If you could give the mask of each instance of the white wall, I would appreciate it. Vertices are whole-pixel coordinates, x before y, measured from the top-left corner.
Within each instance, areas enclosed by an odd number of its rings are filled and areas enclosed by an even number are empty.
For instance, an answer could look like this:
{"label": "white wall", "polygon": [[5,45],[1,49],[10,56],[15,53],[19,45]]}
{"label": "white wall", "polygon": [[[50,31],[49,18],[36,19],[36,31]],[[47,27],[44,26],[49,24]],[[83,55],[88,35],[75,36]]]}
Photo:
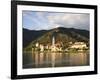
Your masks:
{"label": "white wall", "polygon": [[[11,24],[10,20],[11,22],[10,17],[11,19],[10,12],[10,0],[0,0],[0,80],[10,80],[10,64],[11,66],[10,61],[11,57],[10,56],[11,52],[10,54],[10,37],[11,39],[10,35],[11,29],[10,22]],[[100,80],[100,74],[97,75],[92,75],[76,76],[69,76],[63,77],[47,78],[40,78],[35,80]],[[97,5],[99,8],[98,14],[99,14],[100,14],[100,4],[99,6],[98,3],[99,5],[100,1],[100,0],[33,0],[36,1],[44,1],[53,2],[68,3],[84,4],[90,4]],[[97,50],[99,50],[98,55],[98,60],[99,62],[100,60],[100,52],[99,48],[100,49],[100,45],[98,47],[99,49]],[[98,22],[98,31],[99,33],[97,34],[100,34],[100,33],[99,29],[100,31],[99,25],[100,27],[100,23]],[[98,16],[98,20],[99,22],[100,20],[100,15],[99,16]],[[100,37],[98,39],[99,42],[97,43],[100,44]],[[99,63],[98,61],[98,67],[100,67],[100,61]],[[99,74],[100,72],[100,68],[99,69]]]}

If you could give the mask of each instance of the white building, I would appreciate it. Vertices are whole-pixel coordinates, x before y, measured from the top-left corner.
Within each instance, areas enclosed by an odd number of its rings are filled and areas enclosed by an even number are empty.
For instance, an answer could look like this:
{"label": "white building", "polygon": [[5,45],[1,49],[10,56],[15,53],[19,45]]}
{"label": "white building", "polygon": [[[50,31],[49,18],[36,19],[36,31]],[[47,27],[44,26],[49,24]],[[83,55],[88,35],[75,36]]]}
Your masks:
{"label": "white building", "polygon": [[40,45],[40,51],[44,51],[44,46],[42,45]]}
{"label": "white building", "polygon": [[87,48],[87,45],[83,42],[76,42],[69,48],[77,48],[82,49],[83,48]]}
{"label": "white building", "polygon": [[39,43],[38,42],[34,45],[37,47],[39,47]]}

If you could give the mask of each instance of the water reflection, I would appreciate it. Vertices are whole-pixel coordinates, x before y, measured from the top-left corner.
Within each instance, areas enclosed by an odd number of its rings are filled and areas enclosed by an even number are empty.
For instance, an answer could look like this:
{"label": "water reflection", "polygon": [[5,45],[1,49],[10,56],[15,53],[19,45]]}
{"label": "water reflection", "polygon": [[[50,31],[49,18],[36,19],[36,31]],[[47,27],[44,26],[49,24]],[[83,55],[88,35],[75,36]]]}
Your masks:
{"label": "water reflection", "polygon": [[45,53],[41,53],[37,52],[31,53],[32,52],[28,53],[23,53],[23,68],[36,68],[51,67],[56,67],[71,66],[82,66],[89,65],[89,54],[87,53],[49,53],[51,52]]}

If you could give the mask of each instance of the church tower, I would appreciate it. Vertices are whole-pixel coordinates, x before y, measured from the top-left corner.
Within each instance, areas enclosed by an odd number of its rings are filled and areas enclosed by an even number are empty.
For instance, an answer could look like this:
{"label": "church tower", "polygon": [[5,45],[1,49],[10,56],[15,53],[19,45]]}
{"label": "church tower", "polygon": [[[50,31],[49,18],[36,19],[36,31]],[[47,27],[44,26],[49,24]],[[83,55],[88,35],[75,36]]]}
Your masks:
{"label": "church tower", "polygon": [[52,39],[52,44],[51,51],[56,51],[55,40],[55,36],[53,36]]}
{"label": "church tower", "polygon": [[53,35],[52,40],[52,46],[55,46],[55,37]]}

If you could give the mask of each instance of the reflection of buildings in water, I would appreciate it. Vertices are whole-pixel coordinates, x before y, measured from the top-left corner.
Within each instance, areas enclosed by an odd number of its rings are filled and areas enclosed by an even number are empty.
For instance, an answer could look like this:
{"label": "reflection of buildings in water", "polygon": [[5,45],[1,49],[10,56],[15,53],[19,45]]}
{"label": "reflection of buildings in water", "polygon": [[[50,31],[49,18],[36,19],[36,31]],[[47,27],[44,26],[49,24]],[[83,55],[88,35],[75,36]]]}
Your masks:
{"label": "reflection of buildings in water", "polygon": [[65,62],[69,62],[67,60],[69,59],[65,56],[68,54],[60,53],[52,53],[51,56],[51,61],[52,67],[54,67],[59,66],[59,67],[63,65],[69,65]]}
{"label": "reflection of buildings in water", "polygon": [[[33,67],[35,64],[35,55],[32,51],[32,57],[31,55],[32,59]],[[33,62],[34,62],[34,63],[33,64]]]}
{"label": "reflection of buildings in water", "polygon": [[89,57],[88,54],[86,54],[80,53],[80,57],[82,57],[81,60],[82,62],[80,63],[85,64],[83,63],[89,64],[89,59],[88,61]]}
{"label": "reflection of buildings in water", "polygon": [[44,53],[45,59],[44,60],[44,64],[48,66],[49,58],[49,54],[48,53]]}
{"label": "reflection of buildings in water", "polygon": [[85,54],[80,53],[78,57],[80,57],[80,61],[78,61],[79,64],[84,65],[84,62],[86,62],[86,58]]}
{"label": "reflection of buildings in water", "polygon": [[59,53],[54,53],[56,52],[52,53],[38,53],[34,52],[36,53],[32,53],[32,56],[30,55],[32,58],[34,65],[32,66],[36,68],[43,67],[51,67],[49,66],[54,67],[59,66],[57,67],[64,66],[75,66],[88,65],[89,63],[89,59],[87,55],[88,54],[80,53],[76,54],[72,53],[74,54]]}
{"label": "reflection of buildings in water", "polygon": [[70,54],[69,60],[70,58],[70,64],[69,62],[70,66],[79,66],[87,64],[87,59],[86,55],[88,55],[83,53],[80,53],[76,54]]}
{"label": "reflection of buildings in water", "polygon": [[50,55],[47,53],[34,53],[35,55],[34,54],[35,61],[34,62],[36,67],[42,66],[42,67],[47,65],[48,67],[49,62],[48,64]]}
{"label": "reflection of buildings in water", "polygon": [[39,67],[40,64],[40,66],[44,64],[44,53],[33,53],[35,54],[34,59],[35,57],[35,61],[34,62],[36,67]]}
{"label": "reflection of buildings in water", "polygon": [[39,64],[43,64],[44,56],[43,54],[45,53],[40,53],[39,60],[40,58],[39,63]]}
{"label": "reflection of buildings in water", "polygon": [[51,63],[52,67],[55,67],[55,65],[56,53],[52,53],[51,56]]}
{"label": "reflection of buildings in water", "polygon": [[[65,54],[59,53],[34,53],[34,57],[35,61],[34,59],[35,67],[43,67],[43,66],[47,67],[45,66],[49,67],[49,66],[53,67],[62,65],[63,61],[63,60],[67,61],[66,60],[63,55]],[[63,59],[63,58],[64,58],[64,59]]]}
{"label": "reflection of buildings in water", "polygon": [[39,63],[38,57],[38,53],[35,53],[35,58],[34,56],[35,60],[35,67],[38,67],[38,61]]}
{"label": "reflection of buildings in water", "polygon": [[70,62],[70,66],[77,65],[79,63],[80,59],[77,54],[70,54],[70,58],[69,56]]}
{"label": "reflection of buildings in water", "polygon": [[60,60],[61,62],[62,58],[62,53],[59,53],[58,56],[58,60]]}
{"label": "reflection of buildings in water", "polygon": [[[57,66],[61,66],[62,63],[63,65],[63,57],[62,59],[63,53],[56,53],[56,56]],[[64,60],[65,60],[65,59],[64,58]]]}

